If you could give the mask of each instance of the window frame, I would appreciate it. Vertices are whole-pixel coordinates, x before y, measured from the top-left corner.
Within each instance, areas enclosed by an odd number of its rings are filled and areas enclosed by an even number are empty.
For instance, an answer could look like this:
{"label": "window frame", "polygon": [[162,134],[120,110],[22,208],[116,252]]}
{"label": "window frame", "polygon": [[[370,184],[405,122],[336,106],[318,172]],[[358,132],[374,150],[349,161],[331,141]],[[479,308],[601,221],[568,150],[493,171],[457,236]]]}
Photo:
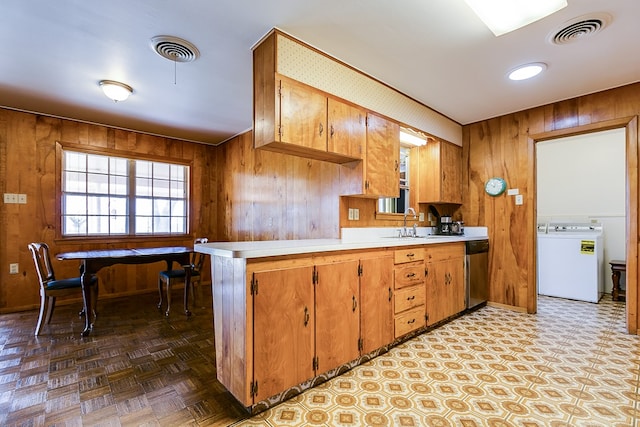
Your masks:
{"label": "window frame", "polygon": [[[172,240],[182,241],[192,237],[193,223],[192,213],[193,209],[193,161],[165,156],[142,154],[137,152],[87,146],[80,144],[66,143],[56,140],[55,195],[55,240],[69,242],[75,241],[90,242],[102,242],[106,240],[110,242],[127,241]],[[188,182],[186,186],[187,196],[185,207],[187,211],[186,232],[179,234],[131,234],[132,223],[130,223],[129,234],[99,235],[63,235],[63,222],[62,199],[63,195],[62,180],[64,151],[72,151],[80,153],[123,158],[129,160],[139,160],[165,163],[189,167]],[[130,196],[129,221],[135,221],[135,197]]]}

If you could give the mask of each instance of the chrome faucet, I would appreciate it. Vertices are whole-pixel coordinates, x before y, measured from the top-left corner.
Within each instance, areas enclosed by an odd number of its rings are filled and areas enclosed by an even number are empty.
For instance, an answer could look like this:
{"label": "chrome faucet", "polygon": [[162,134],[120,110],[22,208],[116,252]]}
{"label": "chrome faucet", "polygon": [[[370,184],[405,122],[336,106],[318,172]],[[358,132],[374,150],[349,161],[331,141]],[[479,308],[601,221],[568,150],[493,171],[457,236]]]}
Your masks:
{"label": "chrome faucet", "polygon": [[[405,210],[404,214],[403,227],[403,233],[405,237],[408,236],[407,231],[407,225],[406,223],[407,219],[407,215],[408,213],[412,213],[415,221],[416,218],[417,220],[417,216],[415,210],[411,207],[410,207]],[[417,234],[417,223],[414,223],[413,228],[413,236],[414,238]]]}

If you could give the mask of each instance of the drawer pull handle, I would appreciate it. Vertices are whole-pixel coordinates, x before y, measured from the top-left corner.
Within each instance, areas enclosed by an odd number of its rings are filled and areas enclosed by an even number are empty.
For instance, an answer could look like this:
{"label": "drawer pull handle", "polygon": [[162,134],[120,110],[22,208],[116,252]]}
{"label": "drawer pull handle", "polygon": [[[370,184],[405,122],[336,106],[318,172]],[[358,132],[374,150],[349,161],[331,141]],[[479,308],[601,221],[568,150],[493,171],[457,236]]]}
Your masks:
{"label": "drawer pull handle", "polygon": [[414,257],[416,255],[413,253],[407,253],[406,256],[410,258]]}
{"label": "drawer pull handle", "polygon": [[413,300],[415,299],[415,295],[411,295],[413,296],[407,297],[408,302],[409,301]]}
{"label": "drawer pull handle", "polygon": [[355,312],[357,307],[357,301],[355,297],[356,296],[352,296],[352,311]]}
{"label": "drawer pull handle", "polygon": [[389,299],[387,300],[391,301],[392,299],[393,294],[392,293],[391,287],[389,287],[388,289],[389,295]]}
{"label": "drawer pull handle", "polygon": [[415,277],[417,275],[414,273],[409,273],[411,274],[407,274],[406,277],[409,278]]}
{"label": "drawer pull handle", "polygon": [[407,324],[411,324],[415,323],[416,320],[415,319],[411,319],[411,320],[407,322]]}
{"label": "drawer pull handle", "polygon": [[304,310],[304,326],[306,327],[308,325],[310,318],[309,311],[307,307],[305,307]]}

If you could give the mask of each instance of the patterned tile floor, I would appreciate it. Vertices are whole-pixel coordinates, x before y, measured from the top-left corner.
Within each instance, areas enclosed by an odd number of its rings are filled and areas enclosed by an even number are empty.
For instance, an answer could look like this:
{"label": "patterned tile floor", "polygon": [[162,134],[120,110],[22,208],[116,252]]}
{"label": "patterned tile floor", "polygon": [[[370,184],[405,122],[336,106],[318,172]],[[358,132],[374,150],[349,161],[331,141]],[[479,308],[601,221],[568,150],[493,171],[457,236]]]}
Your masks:
{"label": "patterned tile floor", "polygon": [[608,426],[640,426],[639,390],[640,337],[626,334],[624,304],[611,302],[607,296],[598,305],[545,297],[540,298],[538,315],[529,315],[487,306],[394,348],[390,352],[250,419],[242,406],[216,381],[210,295],[205,294],[189,319],[177,311],[167,318],[155,307],[158,298],[153,294],[99,301],[100,315],[92,336],[81,340],[82,321],[77,316],[77,305],[60,306],[39,338],[32,337],[37,313],[33,311],[0,315],[0,426],[9,426],[332,426]]}
{"label": "patterned tile floor", "polygon": [[537,315],[529,315],[493,307],[485,307],[411,340],[375,359],[248,420],[237,422],[236,426],[481,426],[553,426],[638,426],[640,417],[639,399],[640,337],[625,333],[625,303],[613,303],[607,295],[598,305],[547,297],[540,297]]}

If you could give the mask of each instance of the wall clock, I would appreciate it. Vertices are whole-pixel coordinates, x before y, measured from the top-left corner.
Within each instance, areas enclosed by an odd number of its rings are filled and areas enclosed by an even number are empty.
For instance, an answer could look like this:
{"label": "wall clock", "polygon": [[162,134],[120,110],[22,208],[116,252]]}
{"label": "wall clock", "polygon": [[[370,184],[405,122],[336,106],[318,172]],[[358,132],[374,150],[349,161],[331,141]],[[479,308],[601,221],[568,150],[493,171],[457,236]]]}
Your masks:
{"label": "wall clock", "polygon": [[488,195],[492,196],[496,196],[501,195],[505,191],[507,187],[507,183],[503,178],[497,177],[491,177],[485,184],[485,191]]}

